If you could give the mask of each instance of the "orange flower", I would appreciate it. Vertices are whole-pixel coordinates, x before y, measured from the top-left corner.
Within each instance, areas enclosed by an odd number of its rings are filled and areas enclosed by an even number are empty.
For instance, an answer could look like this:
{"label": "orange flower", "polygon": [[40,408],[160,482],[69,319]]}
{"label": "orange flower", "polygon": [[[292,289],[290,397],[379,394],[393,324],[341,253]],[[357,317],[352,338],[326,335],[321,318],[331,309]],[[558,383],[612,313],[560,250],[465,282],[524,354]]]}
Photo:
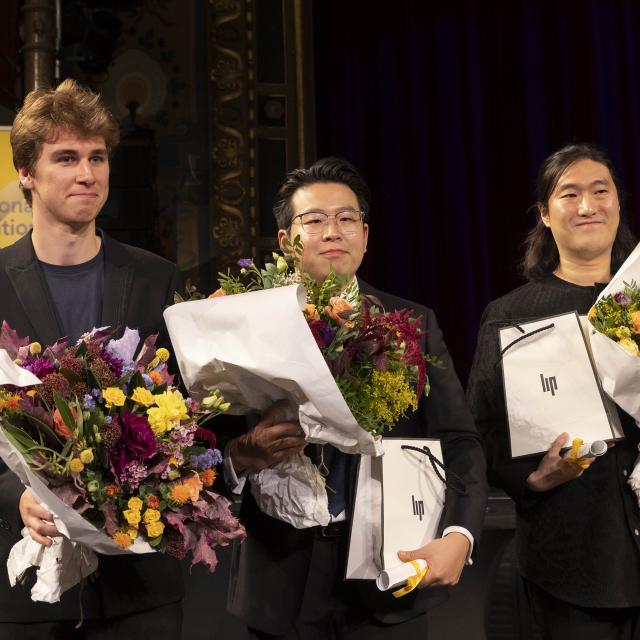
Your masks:
{"label": "orange flower", "polygon": [[[64,421],[57,407],[53,415],[54,423],[54,429],[57,434],[67,439],[72,436],[72,432]],[[74,419],[75,420],[77,416],[77,412],[74,406],[70,406],[71,412]]]}
{"label": "orange flower", "polygon": [[208,296],[211,300],[212,299],[220,297],[228,295],[227,294],[225,290],[221,288],[219,288]]}
{"label": "orange flower", "polygon": [[117,495],[118,491],[118,488],[114,485],[107,485],[104,489],[104,493],[109,496],[113,496]]}
{"label": "orange flower", "polygon": [[201,472],[200,477],[203,485],[206,487],[212,486],[217,476],[216,470],[210,468]]}
{"label": "orange flower", "polygon": [[129,547],[132,543],[131,537],[126,531],[118,530],[113,534],[112,538],[120,547],[125,548]]}
{"label": "orange flower", "polygon": [[146,506],[149,508],[153,509],[157,509],[159,505],[159,500],[157,496],[151,495],[146,498]]}
{"label": "orange flower", "polygon": [[148,373],[148,374],[151,379],[154,383],[154,384],[159,386],[160,385],[164,384],[164,379],[161,374],[157,371],[152,371]]}
{"label": "orange flower", "polygon": [[192,488],[182,483],[178,483],[171,486],[170,493],[171,501],[176,504],[179,505],[185,504],[191,497],[192,493]]}
{"label": "orange flower", "polygon": [[203,487],[203,484],[198,474],[194,472],[191,476],[183,480],[184,485],[190,488],[191,493],[190,497],[192,502],[196,502],[199,498],[199,494]]}
{"label": "orange flower", "polygon": [[346,316],[355,311],[348,301],[343,298],[337,297],[331,297],[329,300],[329,305],[324,308],[324,313],[328,315],[340,324],[346,324],[350,327],[354,324],[352,322],[348,322]]}
{"label": "orange flower", "polygon": [[5,409],[9,410],[18,410],[21,398],[19,395],[15,394],[6,399]]}
{"label": "orange flower", "polygon": [[630,314],[631,328],[634,333],[640,333],[640,311],[635,311]]}

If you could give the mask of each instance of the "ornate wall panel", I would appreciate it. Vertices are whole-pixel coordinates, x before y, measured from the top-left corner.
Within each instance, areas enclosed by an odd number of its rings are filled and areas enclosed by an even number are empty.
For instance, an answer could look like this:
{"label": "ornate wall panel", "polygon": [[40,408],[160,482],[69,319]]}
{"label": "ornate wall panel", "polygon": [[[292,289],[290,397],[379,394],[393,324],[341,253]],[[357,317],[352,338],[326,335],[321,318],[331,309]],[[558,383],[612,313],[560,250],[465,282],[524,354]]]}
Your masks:
{"label": "ornate wall panel", "polygon": [[210,112],[209,117],[211,227],[212,254],[218,269],[226,269],[242,257],[259,258],[274,247],[276,230],[271,213],[272,198],[286,171],[307,164],[314,157],[313,78],[311,56],[311,3],[300,0],[210,0],[208,7]]}

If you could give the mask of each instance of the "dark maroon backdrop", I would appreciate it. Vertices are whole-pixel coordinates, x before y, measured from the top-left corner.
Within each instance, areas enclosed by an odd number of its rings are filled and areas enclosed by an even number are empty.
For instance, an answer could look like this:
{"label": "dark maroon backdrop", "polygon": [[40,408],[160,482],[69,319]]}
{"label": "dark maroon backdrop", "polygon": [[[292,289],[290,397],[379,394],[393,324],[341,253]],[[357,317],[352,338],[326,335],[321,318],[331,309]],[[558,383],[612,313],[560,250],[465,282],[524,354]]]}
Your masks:
{"label": "dark maroon backdrop", "polygon": [[516,268],[524,235],[533,222],[534,181],[539,164],[550,152],[571,141],[590,141],[603,145],[613,157],[628,197],[627,208],[632,229],[640,230],[637,202],[640,197],[640,5],[636,0],[538,0],[449,1],[435,4],[401,0],[386,4],[361,0],[316,0],[314,5],[318,155],[342,155],[357,164],[373,189],[370,247],[361,273],[375,285],[435,308],[461,377],[465,379],[474,349],[479,317],[487,302],[521,283]]}

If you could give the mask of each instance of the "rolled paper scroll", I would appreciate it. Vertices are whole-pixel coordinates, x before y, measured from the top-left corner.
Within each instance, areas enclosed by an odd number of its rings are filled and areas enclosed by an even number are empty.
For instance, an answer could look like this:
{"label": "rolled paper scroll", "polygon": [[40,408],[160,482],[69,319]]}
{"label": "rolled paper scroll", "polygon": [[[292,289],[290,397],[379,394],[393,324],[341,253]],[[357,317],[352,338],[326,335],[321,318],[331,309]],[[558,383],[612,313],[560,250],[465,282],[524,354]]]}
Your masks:
{"label": "rolled paper scroll", "polygon": [[[403,563],[399,565],[381,572],[376,579],[376,585],[380,591],[386,591],[405,584],[408,579],[421,573],[428,568],[427,562],[422,559],[418,559],[412,562]],[[417,572],[415,564],[418,565],[419,569]]]}

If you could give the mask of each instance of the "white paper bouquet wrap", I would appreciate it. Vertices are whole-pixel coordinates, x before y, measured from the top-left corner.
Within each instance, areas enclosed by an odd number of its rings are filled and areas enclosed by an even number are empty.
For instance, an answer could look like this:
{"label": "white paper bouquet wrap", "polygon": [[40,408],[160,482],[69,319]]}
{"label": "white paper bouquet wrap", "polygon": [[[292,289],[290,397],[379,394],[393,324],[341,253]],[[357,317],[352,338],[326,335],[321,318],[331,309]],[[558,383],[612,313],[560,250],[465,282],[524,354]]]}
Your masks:
{"label": "white paper bouquet wrap", "polygon": [[[241,414],[265,410],[276,401],[284,398],[297,408],[297,417],[309,443],[330,443],[343,452],[376,456],[382,453],[381,439],[374,437],[359,426],[341,394],[301,311],[306,303],[306,291],[300,284],[177,304],[165,310],[164,315],[182,378],[191,396],[198,400],[217,387],[231,406],[229,413]],[[251,476],[252,490],[261,509],[270,515],[287,521],[299,528],[329,523],[329,515],[323,477],[305,456],[301,456]]]}
{"label": "white paper bouquet wrap", "polygon": [[[616,342],[598,331],[590,324],[589,337],[594,358],[603,389],[623,410],[633,416],[636,420],[640,420],[640,357],[631,354]],[[633,280],[640,284],[640,244],[634,250],[598,297],[598,301],[607,296],[624,290],[624,282],[629,283]]]}
{"label": "white paper bouquet wrap", "polygon": [[[109,536],[99,530],[73,509],[62,502],[28,465],[20,453],[7,439],[0,428],[0,457],[45,508],[54,515],[54,523],[62,535],[51,547],[46,547],[34,541],[24,528],[22,540],[12,547],[7,564],[10,582],[12,586],[29,567],[38,566],[37,580],[31,591],[31,597],[33,601],[57,602],[65,591],[77,584],[96,569],[98,564],[95,552],[107,555],[118,555],[132,553],[147,553],[155,551],[145,542],[139,538],[127,549],[120,548]],[[21,387],[40,384],[40,380],[28,371],[16,366],[4,350],[0,350],[0,384],[10,384]]]}

